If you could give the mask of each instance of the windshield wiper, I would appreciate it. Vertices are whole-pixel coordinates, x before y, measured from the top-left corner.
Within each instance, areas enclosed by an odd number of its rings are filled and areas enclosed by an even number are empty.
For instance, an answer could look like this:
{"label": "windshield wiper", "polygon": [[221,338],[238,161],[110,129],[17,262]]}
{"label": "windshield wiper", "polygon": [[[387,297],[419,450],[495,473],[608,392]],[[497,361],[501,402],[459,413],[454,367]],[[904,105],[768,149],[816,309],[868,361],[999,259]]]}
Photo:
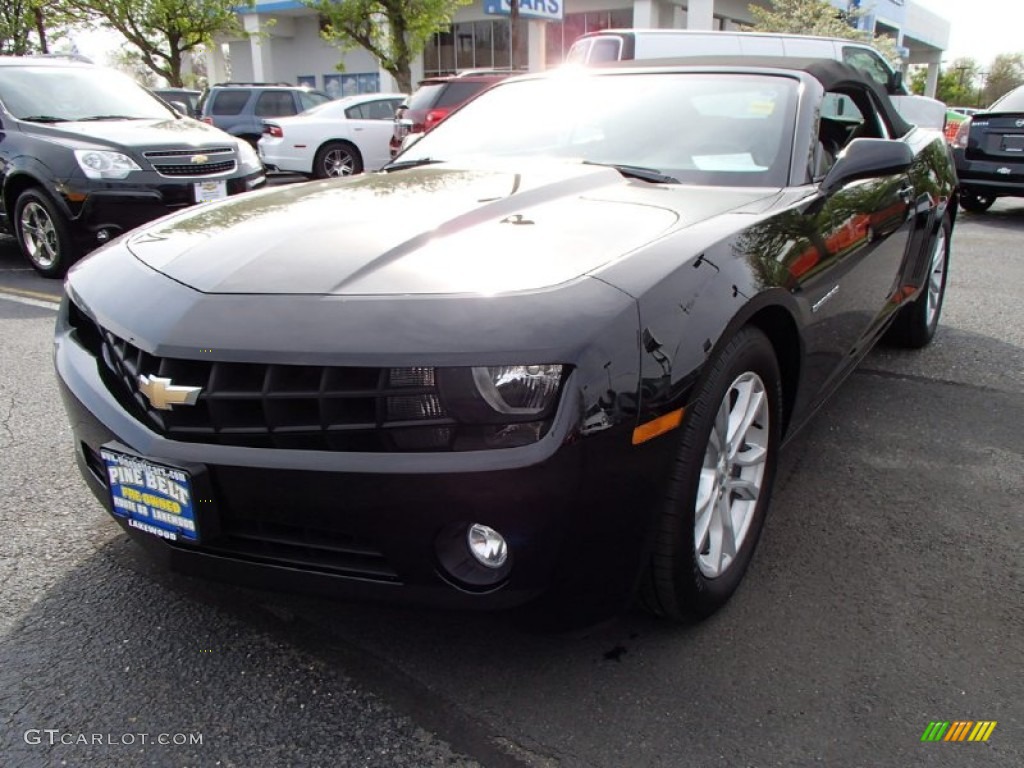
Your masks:
{"label": "windshield wiper", "polygon": [[614,168],[616,170],[625,177],[641,179],[653,183],[668,183],[677,184],[682,183],[674,177],[664,174],[655,169],[629,165],[610,163],[603,163],[585,160],[582,164]]}
{"label": "windshield wiper", "polygon": [[114,120],[130,120],[145,119],[135,116],[119,115],[113,114],[115,115],[96,115],[79,118],[76,120],[80,122]]}
{"label": "windshield wiper", "polygon": [[35,115],[18,118],[24,121],[28,121],[44,123],[68,122],[69,120],[66,118],[49,115]]}
{"label": "windshield wiper", "polygon": [[390,172],[396,170],[400,170],[444,162],[444,161],[427,157],[423,158],[413,159],[390,163],[382,169],[386,172]]}

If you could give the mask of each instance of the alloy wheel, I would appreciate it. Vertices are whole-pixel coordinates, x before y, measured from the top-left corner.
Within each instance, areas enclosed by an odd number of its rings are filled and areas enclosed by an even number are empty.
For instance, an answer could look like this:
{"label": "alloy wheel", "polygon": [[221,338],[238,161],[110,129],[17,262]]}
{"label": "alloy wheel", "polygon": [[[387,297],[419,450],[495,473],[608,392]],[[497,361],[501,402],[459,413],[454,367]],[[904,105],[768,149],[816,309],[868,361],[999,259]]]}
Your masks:
{"label": "alloy wheel", "polygon": [[19,222],[26,254],[37,267],[44,270],[52,268],[60,256],[58,234],[51,216],[45,208],[37,202],[31,201],[26,204],[22,210]]}
{"label": "alloy wheel", "polygon": [[339,177],[352,175],[354,171],[354,159],[350,152],[344,149],[338,148],[331,150],[324,155],[323,162],[323,169],[327,177]]}
{"label": "alloy wheel", "polygon": [[735,560],[743,544],[760,497],[767,464],[770,432],[769,402],[762,379],[755,373],[747,371],[736,378],[729,387],[718,409],[705,452],[696,495],[694,521],[694,544],[698,566],[706,578],[716,578],[722,575]]}
{"label": "alloy wheel", "polygon": [[945,227],[939,227],[935,240],[930,262],[926,302],[926,324],[930,327],[935,320],[941,304],[945,278],[947,239]]}

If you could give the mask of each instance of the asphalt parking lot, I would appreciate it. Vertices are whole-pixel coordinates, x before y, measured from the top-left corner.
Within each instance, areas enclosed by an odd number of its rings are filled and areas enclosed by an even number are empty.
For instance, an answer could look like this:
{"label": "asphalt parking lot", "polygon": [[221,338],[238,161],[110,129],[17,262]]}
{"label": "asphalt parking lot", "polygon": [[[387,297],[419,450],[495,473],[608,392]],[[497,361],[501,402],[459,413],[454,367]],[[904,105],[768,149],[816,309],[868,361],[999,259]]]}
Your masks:
{"label": "asphalt parking lot", "polygon": [[[913,353],[881,348],[868,357],[787,451],[763,540],[742,587],[728,607],[702,625],[669,626],[636,612],[585,632],[557,635],[528,632],[500,615],[466,615],[259,593],[171,575],[154,568],[103,513],[78,476],[50,362],[53,303],[61,284],[38,279],[17,256],[11,240],[0,238],[0,693],[0,766],[593,766],[1024,766],[1024,248],[1024,201],[1000,201],[987,216],[962,215],[953,237],[954,254],[942,326],[932,347]],[[998,722],[987,743],[921,743],[922,731],[934,720]]]}

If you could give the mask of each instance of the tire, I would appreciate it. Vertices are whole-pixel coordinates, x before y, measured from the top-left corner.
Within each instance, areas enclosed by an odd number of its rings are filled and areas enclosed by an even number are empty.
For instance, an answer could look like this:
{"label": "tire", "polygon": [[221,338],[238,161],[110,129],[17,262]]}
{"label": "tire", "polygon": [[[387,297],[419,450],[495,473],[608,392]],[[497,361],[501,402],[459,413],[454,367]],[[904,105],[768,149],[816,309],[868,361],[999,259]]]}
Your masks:
{"label": "tire", "polygon": [[950,252],[951,225],[948,216],[944,218],[929,242],[928,267],[925,284],[918,297],[912,302],[901,308],[887,335],[886,340],[898,346],[915,349],[924,347],[930,343],[936,332],[939,322],[946,286]]}
{"label": "tire", "polygon": [[[679,620],[708,617],[728,601],[743,577],[760,536],[774,480],[781,429],[781,377],[771,341],[759,329],[747,327],[738,332],[711,361],[697,396],[685,413],[679,450],[672,471],[664,505],[657,522],[655,545],[641,591],[641,601],[647,609],[664,618]],[[728,447],[729,415],[736,419],[732,457],[719,451],[724,427]],[[733,522],[733,547],[727,542],[725,520]]]}
{"label": "tire", "polygon": [[993,204],[996,198],[989,195],[975,193],[965,189],[962,189],[959,196],[960,207],[969,212],[974,213],[982,213],[988,210]]}
{"label": "tire", "polygon": [[77,247],[71,232],[70,223],[53,202],[38,188],[30,188],[21,193],[16,202],[14,217],[14,231],[22,251],[34,268],[44,277],[61,278],[78,256]]}
{"label": "tire", "polygon": [[359,152],[351,143],[339,141],[325,143],[318,151],[315,157],[313,168],[313,173],[316,178],[331,178],[355,175],[363,171],[363,162]]}

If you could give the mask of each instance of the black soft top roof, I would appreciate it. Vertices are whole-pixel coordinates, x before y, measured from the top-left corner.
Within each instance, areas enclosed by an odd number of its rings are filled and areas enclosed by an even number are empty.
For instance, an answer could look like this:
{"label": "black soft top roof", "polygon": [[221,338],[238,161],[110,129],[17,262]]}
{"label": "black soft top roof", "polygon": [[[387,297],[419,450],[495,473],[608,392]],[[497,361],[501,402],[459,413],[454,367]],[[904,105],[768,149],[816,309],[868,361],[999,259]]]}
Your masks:
{"label": "black soft top roof", "polygon": [[853,84],[868,87],[875,94],[883,116],[891,127],[895,136],[904,136],[913,127],[905,121],[896,110],[884,88],[873,79],[858,69],[832,59],[758,56],[695,56],[657,59],[636,59],[611,63],[603,66],[643,68],[672,67],[724,67],[750,70],[754,69],[787,70],[804,72],[818,81],[826,91],[841,90],[844,85]]}

